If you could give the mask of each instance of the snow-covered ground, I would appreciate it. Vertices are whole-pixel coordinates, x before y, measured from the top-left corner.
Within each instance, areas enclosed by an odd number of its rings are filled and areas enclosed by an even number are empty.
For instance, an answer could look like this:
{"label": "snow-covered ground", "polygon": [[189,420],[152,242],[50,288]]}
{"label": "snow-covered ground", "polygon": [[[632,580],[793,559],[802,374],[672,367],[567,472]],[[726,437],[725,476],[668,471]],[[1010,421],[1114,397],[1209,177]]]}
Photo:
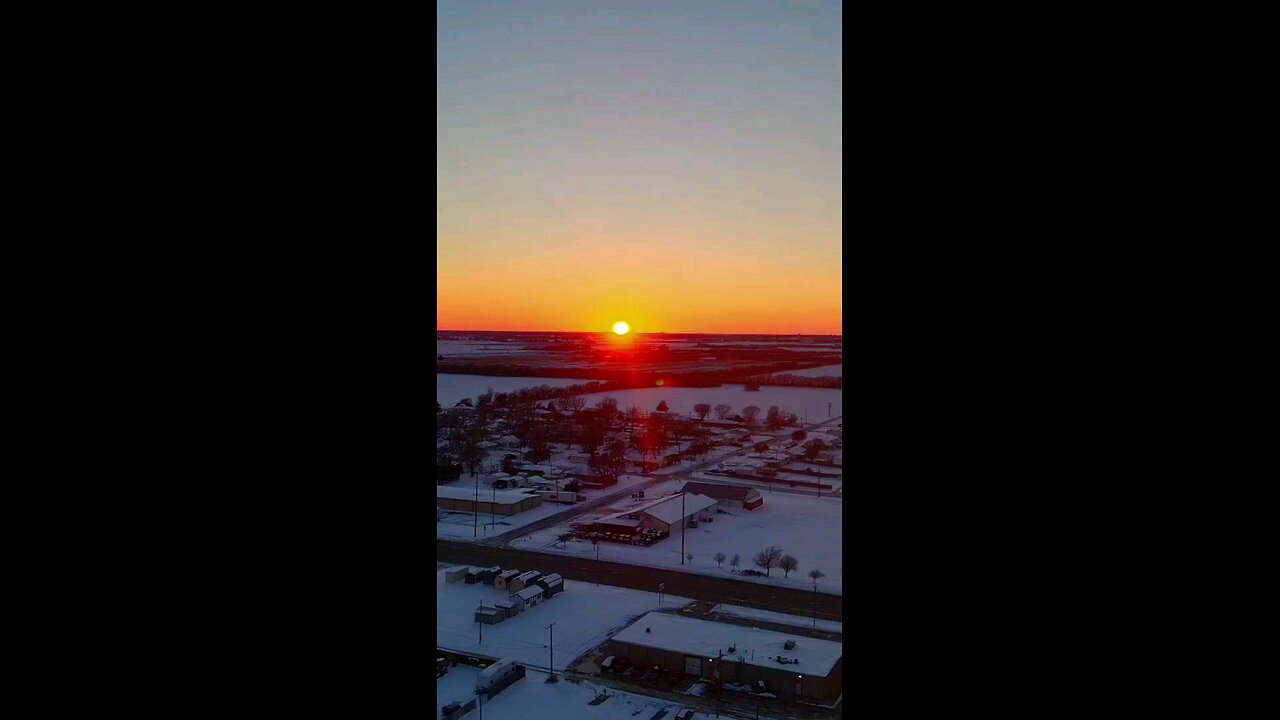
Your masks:
{"label": "snow-covered ground", "polygon": [[[667,710],[664,720],[672,720],[682,705],[632,693],[624,692],[587,682],[570,682],[565,680],[552,684],[547,684],[547,673],[527,669],[526,676],[500,692],[491,700],[486,699],[484,706],[463,716],[466,720],[476,720],[482,711],[485,716],[502,720],[520,718],[528,720],[561,720],[565,718],[583,718],[587,720],[649,720],[660,711]],[[437,680],[437,705],[443,708],[445,695],[463,702],[474,698],[474,686],[465,697],[463,685],[468,679],[474,684],[474,676],[480,672],[473,668],[465,668],[473,673],[460,673],[460,681],[446,683],[459,667],[449,669],[449,674]],[[595,705],[590,703],[605,692],[609,698]],[[700,713],[695,716],[700,719],[707,716]],[[440,717],[438,708],[435,717]]]}
{"label": "snow-covered ground", "polygon": [[491,389],[495,392],[509,392],[523,388],[544,385],[552,387],[562,387],[588,383],[589,379],[546,378],[448,374],[437,373],[437,400],[446,409],[451,407],[463,398],[470,398],[474,403],[479,395]]}
{"label": "snow-covered ground", "polygon": [[815,627],[820,630],[842,633],[842,622],[818,620],[815,626],[814,619],[791,614],[782,613],[737,606],[720,604],[714,607],[712,612],[745,619],[756,619],[773,623],[789,625],[800,627]]}
{"label": "snow-covered ground", "polygon": [[783,374],[787,374],[808,377],[823,377],[827,376],[838,377],[842,377],[842,364],[839,364],[801,370],[790,370],[782,371]]}
{"label": "snow-covered ground", "polygon": [[[819,592],[842,595],[842,498],[763,491],[764,505],[753,511],[735,509],[717,514],[713,523],[701,523],[697,529],[684,529],[685,553],[695,556],[681,565],[681,537],[680,532],[650,547],[603,543],[599,547],[599,559],[643,566],[665,567],[702,574],[730,576],[742,580],[807,589],[813,586],[806,574],[815,567],[827,574],[817,582]],[[788,577],[776,566],[770,576],[757,578],[732,574],[728,560],[718,567],[714,558],[715,552],[722,552],[731,559],[735,553],[741,556],[739,569],[760,570],[751,563],[754,555],[770,544],[797,558],[800,564]],[[510,544],[514,548],[595,557],[597,549],[588,541],[570,541],[562,545],[556,538],[570,529],[566,524],[533,533]],[[624,499],[574,519],[579,522],[625,510],[637,503]],[[684,481],[668,481],[645,492],[649,500],[677,491]]]}
{"label": "snow-covered ground", "polygon": [[[563,592],[499,624],[484,626],[481,641],[479,624],[474,621],[474,612],[482,603],[491,607],[495,601],[508,599],[509,593],[484,584],[446,583],[444,570],[436,572],[437,584],[437,613],[436,642],[440,648],[504,658],[545,668],[549,660],[547,626],[555,622],[554,668],[562,671],[575,658],[601,643],[636,617],[660,607],[658,594],[564,579]],[[661,608],[675,608],[689,605],[691,600],[663,595]],[[517,568],[526,571],[538,568]]]}
{"label": "snow-covered ground", "polygon": [[842,390],[834,389],[781,386],[762,386],[759,391],[746,391],[743,385],[734,384],[710,388],[644,388],[617,390],[582,395],[590,407],[604,397],[614,397],[621,411],[634,405],[650,412],[654,411],[659,403],[665,400],[672,412],[687,414],[693,411],[695,404],[704,403],[714,406],[721,403],[730,405],[735,414],[745,407],[754,405],[762,409],[759,417],[763,419],[770,406],[776,406],[789,413],[794,413],[803,419],[806,411],[809,423],[821,422],[842,415]]}
{"label": "snow-covered ground", "polygon": [[453,356],[463,356],[509,354],[522,351],[527,347],[527,343],[519,342],[477,341],[441,341],[437,340],[437,355],[443,355],[448,359]]}

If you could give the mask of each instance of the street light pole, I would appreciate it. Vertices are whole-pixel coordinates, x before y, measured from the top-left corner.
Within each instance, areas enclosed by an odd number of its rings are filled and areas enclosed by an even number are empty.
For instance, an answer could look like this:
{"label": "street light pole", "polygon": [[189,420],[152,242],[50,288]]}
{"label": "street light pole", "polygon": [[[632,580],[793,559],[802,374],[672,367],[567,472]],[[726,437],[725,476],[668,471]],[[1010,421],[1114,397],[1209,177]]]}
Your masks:
{"label": "street light pole", "polygon": [[473,537],[478,537],[478,476],[473,474],[473,478],[475,479],[475,498],[473,502]]}

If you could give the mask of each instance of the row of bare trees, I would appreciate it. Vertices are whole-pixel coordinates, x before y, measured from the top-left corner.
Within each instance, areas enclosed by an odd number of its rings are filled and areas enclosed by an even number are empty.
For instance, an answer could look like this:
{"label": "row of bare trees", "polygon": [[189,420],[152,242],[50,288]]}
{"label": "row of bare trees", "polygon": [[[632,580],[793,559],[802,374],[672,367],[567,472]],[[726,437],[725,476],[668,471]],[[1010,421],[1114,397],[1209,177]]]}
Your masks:
{"label": "row of bare trees", "polygon": [[[785,554],[781,548],[770,545],[756,554],[753,560],[755,565],[765,570],[767,577],[773,567],[778,567],[784,571],[784,578],[789,577],[789,572],[796,570],[799,566],[799,562],[794,556]],[[816,585],[817,580],[826,574],[816,568],[807,573]],[[717,552],[713,557],[719,568],[728,559],[725,553]],[[736,571],[741,562],[741,555],[735,554],[729,561],[732,569]]]}

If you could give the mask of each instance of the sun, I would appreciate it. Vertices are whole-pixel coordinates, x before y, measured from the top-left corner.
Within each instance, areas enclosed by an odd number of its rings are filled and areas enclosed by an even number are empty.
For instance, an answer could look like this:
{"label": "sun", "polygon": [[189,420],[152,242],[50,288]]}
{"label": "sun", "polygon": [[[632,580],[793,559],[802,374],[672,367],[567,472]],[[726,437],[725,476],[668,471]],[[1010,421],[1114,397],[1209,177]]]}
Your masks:
{"label": "sun", "polygon": [[629,325],[624,321],[617,321],[613,326],[613,331],[618,335],[624,335],[628,333],[630,329]]}

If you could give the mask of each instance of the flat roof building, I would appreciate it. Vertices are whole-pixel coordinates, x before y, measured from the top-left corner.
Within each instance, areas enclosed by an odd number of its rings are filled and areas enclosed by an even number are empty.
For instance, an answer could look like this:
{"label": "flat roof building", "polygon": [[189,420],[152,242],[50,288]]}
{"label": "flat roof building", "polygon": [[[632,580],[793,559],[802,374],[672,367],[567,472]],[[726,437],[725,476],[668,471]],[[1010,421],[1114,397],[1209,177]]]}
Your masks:
{"label": "flat roof building", "polygon": [[770,692],[782,697],[798,697],[826,701],[834,700],[841,692],[842,644],[835,642],[651,611],[611,638],[610,654],[628,659],[631,663],[646,666],[657,665],[667,671],[679,670],[693,676],[755,686],[758,680],[764,680]]}
{"label": "flat roof building", "polygon": [[465,512],[476,510],[480,513],[488,513],[506,515],[512,515],[542,506],[542,497],[521,492],[506,491],[480,490],[477,503],[475,490],[462,487],[437,486],[437,508]]}

